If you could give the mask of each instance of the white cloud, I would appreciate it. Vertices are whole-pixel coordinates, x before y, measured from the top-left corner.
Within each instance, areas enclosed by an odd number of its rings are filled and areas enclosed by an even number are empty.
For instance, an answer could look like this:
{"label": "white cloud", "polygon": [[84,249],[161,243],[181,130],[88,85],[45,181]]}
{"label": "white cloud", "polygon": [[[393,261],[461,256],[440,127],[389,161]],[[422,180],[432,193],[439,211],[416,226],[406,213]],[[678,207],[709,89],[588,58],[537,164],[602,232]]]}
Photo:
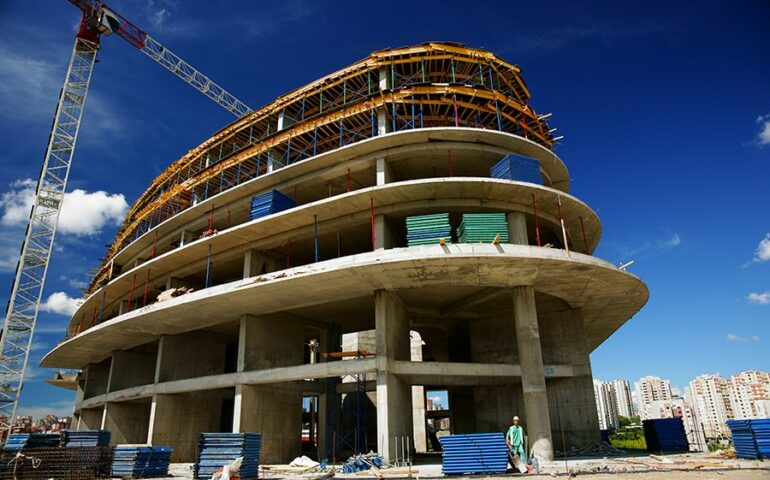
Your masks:
{"label": "white cloud", "polygon": [[665,253],[677,247],[682,244],[682,240],[678,233],[673,233],[672,235],[648,240],[643,243],[629,242],[613,242],[611,241],[605,242],[605,246],[614,252],[610,255],[619,257],[622,261],[646,259],[656,257]]}
{"label": "white cloud", "polygon": [[755,139],[756,144],[760,146],[765,146],[770,144],[770,113],[765,115],[760,115],[756,120],[757,124],[760,126]]}
{"label": "white cloud", "polygon": [[733,333],[728,333],[725,337],[726,341],[734,343],[748,343],[752,342],[755,343],[760,341],[759,337],[755,335],[750,336],[749,338],[743,337]]}
{"label": "white cloud", "polygon": [[748,295],[747,298],[749,302],[764,305],[770,304],[770,290],[761,293],[757,293],[753,292]]}
{"label": "white cloud", "polygon": [[767,233],[763,239],[759,243],[756,249],[753,259],[743,266],[747,266],[753,263],[759,263],[767,261],[770,261],[770,233]]}
{"label": "white cloud", "polygon": [[40,305],[40,309],[46,312],[72,316],[82,302],[82,299],[69,297],[65,292],[56,292],[49,295],[45,302]]}
{"label": "white cloud", "polygon": [[[58,232],[80,236],[88,236],[98,234],[105,225],[119,225],[128,209],[128,205],[123,194],[110,194],[104,191],[86,192],[80,188],[65,194],[58,225]],[[36,182],[30,179],[16,180],[11,186],[10,190],[0,195],[0,208],[2,212],[0,222],[4,226],[23,226],[27,222],[34,200]]]}

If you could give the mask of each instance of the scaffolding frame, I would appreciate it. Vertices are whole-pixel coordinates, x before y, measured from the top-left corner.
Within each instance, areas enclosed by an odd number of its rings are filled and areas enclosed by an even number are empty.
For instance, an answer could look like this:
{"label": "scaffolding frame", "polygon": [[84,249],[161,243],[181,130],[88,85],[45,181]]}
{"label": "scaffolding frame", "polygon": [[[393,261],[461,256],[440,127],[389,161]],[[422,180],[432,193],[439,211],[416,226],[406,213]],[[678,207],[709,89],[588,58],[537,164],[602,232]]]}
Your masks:
{"label": "scaffolding frame", "polygon": [[450,43],[428,43],[421,45],[377,52],[358,62],[287,94],[268,105],[235,121],[189,152],[160,174],[130,209],[89,288],[89,294],[110,279],[111,259],[121,250],[165,221],[201,201],[271,171],[326,152],[375,137],[381,133],[378,116],[385,115],[386,133],[420,128],[455,127],[491,129],[521,136],[551,149],[554,141],[546,121],[528,105],[530,95],[520,75],[520,69],[489,52]]}

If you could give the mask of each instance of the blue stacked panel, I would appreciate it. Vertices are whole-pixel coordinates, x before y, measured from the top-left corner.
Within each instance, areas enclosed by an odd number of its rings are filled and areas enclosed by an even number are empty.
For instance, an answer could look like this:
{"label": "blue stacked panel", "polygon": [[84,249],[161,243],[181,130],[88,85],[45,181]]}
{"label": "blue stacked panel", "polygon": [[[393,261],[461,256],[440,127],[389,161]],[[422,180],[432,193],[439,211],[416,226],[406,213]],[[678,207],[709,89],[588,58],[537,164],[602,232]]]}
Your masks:
{"label": "blue stacked panel", "polygon": [[170,461],[170,457],[173,450],[170,446],[147,446],[119,445],[115,448],[112,466],[112,477],[119,477],[145,478],[156,477],[163,477],[168,476],[168,470]]}
{"label": "blue stacked panel", "polygon": [[29,433],[19,433],[15,434],[10,434],[7,439],[4,448],[8,450],[20,450],[26,447],[29,439],[30,435]]}
{"label": "blue stacked panel", "polygon": [[18,433],[9,435],[6,441],[4,448],[10,450],[19,450],[25,448],[52,448],[59,447],[61,442],[61,435],[58,433]]}
{"label": "blue stacked panel", "polygon": [[111,435],[109,431],[103,430],[65,430],[64,435],[64,446],[69,448],[80,447],[104,447],[109,446]]}
{"label": "blue stacked panel", "polygon": [[26,448],[55,448],[60,446],[61,442],[61,433],[31,433],[27,442]]}
{"label": "blue stacked panel", "polygon": [[534,183],[542,185],[543,181],[540,169],[540,164],[539,160],[512,153],[506,156],[491,168],[491,177],[500,179],[513,180]]}
{"label": "blue stacked panel", "polygon": [[244,457],[239,473],[239,477],[244,480],[254,479],[258,477],[259,460],[262,436],[258,433],[202,433],[199,439],[198,452],[198,457],[195,467],[195,478],[209,478],[221,468],[239,457]]}
{"label": "blue stacked panel", "polygon": [[730,420],[726,422],[732,433],[732,438],[737,457],[753,459],[765,459],[770,458],[770,419],[752,419],[750,420]]}
{"label": "blue stacked panel", "polygon": [[648,452],[683,452],[688,451],[689,445],[681,418],[664,418],[662,419],[653,419],[643,421],[643,425]]}
{"label": "blue stacked panel", "polygon": [[252,197],[250,216],[251,220],[257,219],[272,214],[295,207],[296,203],[293,199],[276,190]]}
{"label": "blue stacked panel", "polygon": [[442,473],[447,475],[479,473],[503,473],[507,470],[508,462],[508,450],[503,433],[484,433],[480,434],[456,435],[443,436],[439,438],[443,450],[442,455]]}
{"label": "blue stacked panel", "polygon": [[765,459],[770,459],[770,419],[753,419],[751,422],[756,444],[760,458]]}

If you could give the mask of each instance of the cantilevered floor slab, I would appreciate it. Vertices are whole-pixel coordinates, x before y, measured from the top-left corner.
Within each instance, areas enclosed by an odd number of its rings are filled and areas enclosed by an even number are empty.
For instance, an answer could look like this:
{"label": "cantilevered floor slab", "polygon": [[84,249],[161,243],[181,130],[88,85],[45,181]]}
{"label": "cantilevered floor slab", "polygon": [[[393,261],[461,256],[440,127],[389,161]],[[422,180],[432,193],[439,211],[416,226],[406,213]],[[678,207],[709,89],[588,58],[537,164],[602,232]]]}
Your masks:
{"label": "cantilevered floor slab", "polygon": [[107,358],[113,350],[124,350],[155,340],[161,334],[176,334],[237,320],[242,314],[265,314],[366,296],[379,289],[406,289],[436,286],[510,287],[530,284],[538,291],[560,298],[574,308],[582,308],[589,350],[593,350],[646,303],[649,293],[643,282],[635,276],[595,257],[553,249],[509,244],[451,244],[382,250],[330,260],[238,281],[191,293],[127,313],[92,328],[62,343],[44,357],[41,367],[80,368]]}
{"label": "cantilevered floor slab", "polygon": [[124,268],[123,273],[89,297],[78,308],[68,330],[73,335],[83,312],[93,312],[109,306],[127,295],[133,287],[135,278],[143,279],[149,269],[152,282],[156,277],[173,272],[175,276],[184,276],[183,269],[189,270],[195,263],[204,261],[210,249],[215,254],[214,261],[220,262],[241,254],[244,248],[267,250],[284,244],[290,239],[295,242],[300,239],[312,237],[314,220],[318,220],[318,231],[320,235],[356,225],[368,225],[372,204],[377,215],[410,215],[416,212],[458,210],[480,210],[517,211],[532,212],[532,198],[536,199],[540,220],[558,226],[557,203],[561,200],[561,209],[567,230],[574,233],[573,243],[592,252],[601,238],[601,224],[595,212],[579,199],[554,189],[524,182],[472,177],[455,177],[450,178],[410,180],[357,190],[321,200],[229,228],[216,235],[195,241],[145,262],[133,269]]}

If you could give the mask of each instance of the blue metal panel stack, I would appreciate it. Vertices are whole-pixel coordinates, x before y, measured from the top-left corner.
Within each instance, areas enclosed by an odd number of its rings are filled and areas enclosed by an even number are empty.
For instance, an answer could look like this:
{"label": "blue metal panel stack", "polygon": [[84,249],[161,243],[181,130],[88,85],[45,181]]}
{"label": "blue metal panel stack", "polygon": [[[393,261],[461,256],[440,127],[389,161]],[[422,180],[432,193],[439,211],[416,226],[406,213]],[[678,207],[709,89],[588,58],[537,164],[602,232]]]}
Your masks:
{"label": "blue metal panel stack", "polygon": [[406,218],[407,236],[407,246],[426,245],[433,245],[439,243],[439,239],[443,238],[446,243],[451,243],[451,227],[448,213],[427,215],[411,216]]}
{"label": "blue metal panel stack", "polygon": [[736,456],[741,458],[758,459],[766,459],[770,458],[770,419],[753,419],[749,420],[728,420],[727,424],[731,431],[733,443],[736,451]]}
{"label": "blue metal panel stack", "polygon": [[163,477],[168,476],[168,472],[170,457],[173,450],[170,446],[151,446],[119,445],[115,448],[112,466],[112,477],[119,477],[143,478],[158,477]]}
{"label": "blue metal panel stack", "polygon": [[507,470],[508,462],[508,450],[503,433],[484,433],[480,434],[452,435],[438,437],[443,449],[442,458],[442,473],[447,475],[479,473],[503,473]]}
{"label": "blue metal panel stack", "polygon": [[7,439],[4,448],[8,450],[20,450],[26,447],[29,439],[30,433],[18,433],[16,434],[10,434]]}
{"label": "blue metal panel stack", "polygon": [[512,153],[507,155],[500,161],[491,168],[491,178],[513,180],[534,183],[542,185],[543,181],[540,169],[540,164],[539,160]]}
{"label": "blue metal panel stack", "polygon": [[195,478],[209,478],[221,468],[239,457],[244,457],[239,473],[239,477],[244,480],[256,479],[258,474],[259,459],[262,435],[258,433],[202,433],[199,438],[198,457],[195,466]]}
{"label": "blue metal panel stack", "polygon": [[688,452],[689,446],[684,428],[683,423],[681,418],[665,418],[659,419],[643,420],[643,426],[648,452]]}
{"label": "blue metal panel stack", "polygon": [[276,190],[252,197],[251,206],[251,221],[272,214],[295,207],[296,203],[293,199]]}
{"label": "blue metal panel stack", "polygon": [[104,447],[109,446],[111,435],[109,431],[103,430],[65,430],[64,435],[64,446],[68,448],[81,447]]}
{"label": "blue metal panel stack", "polygon": [[20,433],[9,435],[4,448],[10,450],[20,450],[24,448],[52,448],[59,447],[61,443],[61,434],[57,433]]}

